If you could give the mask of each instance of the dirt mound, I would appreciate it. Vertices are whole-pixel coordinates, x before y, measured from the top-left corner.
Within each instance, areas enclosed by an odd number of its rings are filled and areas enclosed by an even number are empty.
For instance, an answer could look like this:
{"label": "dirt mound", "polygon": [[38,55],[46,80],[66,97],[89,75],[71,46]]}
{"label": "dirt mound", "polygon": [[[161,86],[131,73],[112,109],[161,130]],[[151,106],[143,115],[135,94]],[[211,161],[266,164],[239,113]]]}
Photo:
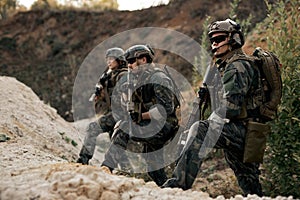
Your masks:
{"label": "dirt mound", "polygon": [[74,160],[77,156],[79,139],[77,130],[70,124],[66,123],[64,119],[58,115],[55,109],[43,103],[34,93],[30,88],[11,77],[0,77],[1,98],[0,99],[1,111],[0,122],[1,146],[0,144],[1,160],[0,165],[2,169],[1,172],[10,175],[16,169],[44,164],[48,163],[65,162]]}
{"label": "dirt mound", "polygon": [[[169,189],[161,190],[152,182],[145,183],[145,180],[113,175],[108,175],[102,172],[96,166],[83,166],[79,164],[72,164],[77,157],[81,145],[80,136],[77,129],[71,124],[67,122],[57,114],[55,109],[43,103],[30,88],[13,78],[9,77],[0,77],[0,86],[1,90],[0,99],[1,108],[0,123],[0,136],[1,140],[0,151],[0,175],[3,181],[0,184],[0,199],[83,199],[157,199],[158,197],[162,199],[182,199],[183,195],[186,199],[195,199],[200,196],[204,199],[210,199],[208,193],[196,192],[184,192],[179,189]],[[77,124],[77,127],[85,127],[86,123],[81,124]]]}
{"label": "dirt mound", "polygon": [[[58,199],[93,199],[108,200],[131,199],[171,199],[178,200],[183,198],[186,199],[194,199],[198,198],[205,199],[210,199],[207,193],[183,191],[180,189],[161,189],[152,182],[146,183],[141,179],[127,178],[129,177],[110,175],[106,174],[99,169],[91,166],[84,166],[77,164],[51,164],[29,169],[25,171],[20,171],[12,177],[6,182],[6,186],[0,185],[0,196],[2,200],[20,199],[26,197],[26,199],[43,199],[47,200]],[[13,185],[16,183],[21,183],[22,185]],[[23,183],[28,183],[30,184],[22,184]]]}
{"label": "dirt mound", "polygon": [[[155,185],[153,181],[146,182],[142,179],[131,178],[129,177],[104,174],[97,166],[89,166],[72,163],[76,160],[81,144],[82,137],[78,132],[77,128],[86,126],[86,122],[74,125],[66,121],[57,114],[55,109],[43,103],[32,90],[22,83],[13,78],[0,76],[0,102],[1,106],[0,125],[0,174],[1,178],[0,187],[0,200],[28,199],[41,199],[45,200],[60,199],[102,199],[100,200],[139,199],[151,200],[154,199],[172,199],[176,200],[187,199],[213,199],[209,194],[200,191],[205,190],[209,192],[219,200],[225,199],[225,195],[237,200],[246,199],[272,199],[267,197],[259,198],[255,195],[249,196],[245,198],[238,194],[238,190],[232,172],[221,163],[215,164],[221,160],[216,160],[212,161],[209,159],[203,167],[204,169],[194,185],[193,189],[185,191],[178,189],[161,189]],[[276,197],[277,200],[293,198]]]}

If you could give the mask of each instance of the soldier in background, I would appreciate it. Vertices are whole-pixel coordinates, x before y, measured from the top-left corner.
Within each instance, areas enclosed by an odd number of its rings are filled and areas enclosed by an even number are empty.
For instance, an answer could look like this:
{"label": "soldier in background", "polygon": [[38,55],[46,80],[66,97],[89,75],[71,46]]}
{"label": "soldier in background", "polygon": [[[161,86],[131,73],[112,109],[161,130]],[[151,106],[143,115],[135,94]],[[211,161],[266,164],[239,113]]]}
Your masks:
{"label": "soldier in background", "polygon": [[[102,164],[101,169],[110,174],[117,165],[117,163],[121,162],[126,153],[128,147],[128,143],[132,141],[142,143],[144,147],[140,153],[144,153],[146,162],[148,175],[154,180],[156,184],[160,186],[167,180],[167,176],[164,170],[164,160],[163,153],[154,153],[163,148],[165,144],[174,137],[178,129],[178,120],[176,114],[176,110],[174,88],[172,81],[161,69],[155,68],[155,64],[153,63],[154,53],[153,49],[147,45],[135,45],[126,50],[125,55],[131,73],[135,78],[135,85],[132,93],[133,109],[129,111],[128,118],[121,121],[113,134],[112,143],[105,155],[105,159]],[[124,84],[130,82],[130,76],[127,76],[127,80],[124,81]],[[122,93],[128,95],[127,90]]]}
{"label": "soldier in background", "polygon": [[96,139],[99,134],[103,133],[108,132],[110,137],[111,138],[115,124],[116,123],[112,114],[111,105],[111,98],[115,85],[122,75],[126,74],[127,68],[126,61],[124,55],[124,50],[117,47],[107,49],[105,57],[107,65],[107,68],[101,76],[98,83],[96,85],[96,89],[95,93],[90,100],[94,101],[96,113],[101,116],[97,121],[91,122],[88,126],[86,130],[86,134],[83,145],[81,149],[77,163],[88,164],[94,153],[96,144]]}
{"label": "soldier in background", "polygon": [[[243,59],[234,59],[238,57],[242,58],[246,56],[241,49],[244,43],[244,38],[239,25],[233,21],[229,19],[222,21],[216,21],[209,26],[209,36],[214,57],[213,58],[211,68],[215,72],[210,81],[209,86],[217,90],[211,97],[215,95],[211,100],[213,102],[219,99],[219,105],[212,106],[212,113],[207,120],[199,121],[194,124],[189,131],[189,138],[181,156],[173,173],[173,178],[169,179],[162,187],[178,187],[186,190],[191,188],[198,173],[205,155],[202,150],[206,148],[216,148],[224,150],[225,158],[230,167],[234,172],[239,184],[245,195],[250,194],[256,194],[262,197],[262,189],[259,180],[259,163],[249,162],[243,162],[243,157],[247,127],[247,122],[252,121],[260,122],[259,109],[255,101],[255,91],[258,87],[258,71],[250,61]],[[217,131],[218,127],[220,131],[218,136]],[[212,140],[215,140],[215,145]]]}

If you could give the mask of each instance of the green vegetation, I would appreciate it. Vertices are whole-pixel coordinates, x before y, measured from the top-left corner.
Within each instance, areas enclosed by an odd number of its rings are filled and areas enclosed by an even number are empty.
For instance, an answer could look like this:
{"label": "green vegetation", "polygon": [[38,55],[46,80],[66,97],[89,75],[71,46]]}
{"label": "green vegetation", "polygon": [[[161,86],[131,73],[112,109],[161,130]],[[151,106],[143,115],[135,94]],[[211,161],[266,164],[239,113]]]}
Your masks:
{"label": "green vegetation", "polygon": [[7,18],[9,13],[15,10],[17,5],[17,1],[15,0],[0,0],[0,19],[5,19]]}
{"label": "green vegetation", "polygon": [[239,20],[236,13],[238,13],[239,5],[240,4],[242,0],[232,0],[234,1],[230,3],[231,10],[229,14],[229,18],[236,21],[242,27],[245,38],[246,38],[248,33],[249,33],[251,25],[251,21],[253,18],[252,14],[249,15],[247,19],[243,20]]}
{"label": "green vegetation", "polygon": [[61,136],[64,141],[65,139],[65,142],[69,144],[70,143],[75,147],[78,145],[76,141],[73,140],[67,136],[65,136],[65,132],[59,132],[59,133]]}
{"label": "green vegetation", "polygon": [[269,12],[269,16],[264,22],[258,26],[257,30],[266,30],[261,34],[266,37],[260,40],[266,40],[268,45],[268,49],[277,54],[282,64],[283,92],[282,102],[279,108],[278,116],[277,120],[271,123],[272,131],[269,138],[267,150],[263,167],[265,168],[263,186],[265,190],[265,194],[273,197],[279,195],[287,196],[291,195],[295,198],[300,198],[300,154],[299,156],[300,148],[299,134],[300,132],[300,72],[300,35],[299,30],[300,26],[299,22],[300,16],[299,10],[300,3],[296,1],[281,0],[277,5],[273,6],[268,5]]}

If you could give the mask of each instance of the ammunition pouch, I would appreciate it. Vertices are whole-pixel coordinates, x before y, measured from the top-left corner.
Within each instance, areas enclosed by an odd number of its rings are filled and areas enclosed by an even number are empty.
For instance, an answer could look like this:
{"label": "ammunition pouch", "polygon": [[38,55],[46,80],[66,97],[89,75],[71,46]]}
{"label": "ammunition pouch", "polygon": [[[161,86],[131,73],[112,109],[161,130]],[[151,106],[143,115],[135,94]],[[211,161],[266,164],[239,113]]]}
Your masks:
{"label": "ammunition pouch", "polygon": [[258,163],[262,163],[263,161],[264,152],[266,147],[266,141],[267,137],[270,132],[270,125],[257,122],[255,122],[251,120],[247,122],[247,129],[245,143],[243,161],[245,163],[254,162]]}
{"label": "ammunition pouch", "polygon": [[109,103],[108,103],[104,100],[102,99],[104,98],[99,97],[99,99],[96,99],[98,100],[94,102],[94,106],[95,112],[97,115],[103,115],[107,114],[110,110],[110,108]]}
{"label": "ammunition pouch", "polygon": [[268,104],[266,104],[261,106],[260,107],[260,113],[262,117],[263,118],[267,121],[272,121],[270,120],[275,119],[276,115],[276,110],[268,107]]}

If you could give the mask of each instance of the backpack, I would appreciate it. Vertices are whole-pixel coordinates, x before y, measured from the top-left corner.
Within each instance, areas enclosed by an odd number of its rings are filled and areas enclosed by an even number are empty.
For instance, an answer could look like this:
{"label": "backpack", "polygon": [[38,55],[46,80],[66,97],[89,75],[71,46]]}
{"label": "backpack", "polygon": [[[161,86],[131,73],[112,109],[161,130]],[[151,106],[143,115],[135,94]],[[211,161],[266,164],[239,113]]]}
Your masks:
{"label": "backpack", "polygon": [[244,56],[238,55],[234,56],[230,59],[230,63],[231,62],[242,59],[251,62],[256,69],[259,73],[259,80],[258,87],[254,94],[256,100],[255,102],[259,109],[261,119],[266,122],[275,119],[277,114],[277,108],[281,101],[282,93],[282,82],[280,68],[282,67],[278,58],[274,53],[264,50],[258,46],[253,52],[251,56]]}
{"label": "backpack", "polygon": [[274,53],[264,50],[258,46],[254,51],[252,55],[254,59],[254,62],[258,69],[260,73],[260,81],[262,101],[259,109],[261,117],[266,121],[270,121],[276,118],[277,112],[277,108],[281,101],[282,93],[282,82],[280,68],[281,68],[281,64],[278,58]]}
{"label": "backpack", "polygon": [[[259,86],[258,90],[260,95],[259,107],[260,117],[265,122],[275,119],[277,112],[277,108],[281,101],[282,93],[282,82],[280,70],[281,65],[279,60],[277,56],[273,53],[265,50],[259,47],[257,47],[250,58],[254,60],[254,67],[256,67],[259,72]],[[270,132],[270,126],[267,124],[248,121],[243,160],[245,163],[250,162],[258,162],[262,163],[266,145],[267,136]]]}

